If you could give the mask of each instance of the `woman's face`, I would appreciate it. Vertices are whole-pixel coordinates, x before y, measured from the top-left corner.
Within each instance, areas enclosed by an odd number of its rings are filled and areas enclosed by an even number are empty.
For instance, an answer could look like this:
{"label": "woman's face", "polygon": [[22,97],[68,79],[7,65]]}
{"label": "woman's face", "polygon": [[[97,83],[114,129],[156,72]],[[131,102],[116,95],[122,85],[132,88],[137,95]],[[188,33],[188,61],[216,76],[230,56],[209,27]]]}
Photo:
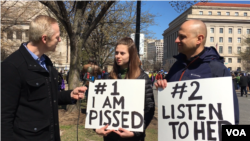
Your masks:
{"label": "woman's face", "polygon": [[115,58],[117,65],[118,65],[122,68],[126,68],[128,67],[129,57],[128,47],[127,45],[123,45],[121,44],[117,46],[116,49],[115,54]]}

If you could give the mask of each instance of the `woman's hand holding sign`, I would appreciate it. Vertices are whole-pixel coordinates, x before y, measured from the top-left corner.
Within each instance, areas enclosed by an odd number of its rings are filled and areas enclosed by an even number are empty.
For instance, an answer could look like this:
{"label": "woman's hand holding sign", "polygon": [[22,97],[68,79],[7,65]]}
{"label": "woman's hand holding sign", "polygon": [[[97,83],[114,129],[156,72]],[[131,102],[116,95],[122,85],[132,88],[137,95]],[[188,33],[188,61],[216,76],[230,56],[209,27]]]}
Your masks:
{"label": "woman's hand holding sign", "polygon": [[134,133],[128,130],[121,128],[120,128],[117,130],[107,130],[107,129],[109,125],[107,123],[107,125],[99,129],[97,129],[95,130],[97,134],[102,136],[106,136],[112,132],[114,132],[120,136],[120,137],[125,138],[133,137],[134,135]]}
{"label": "woman's hand holding sign", "polygon": [[119,136],[120,134],[120,137],[124,138],[133,137],[134,135],[134,133],[125,129],[121,128],[118,129],[120,130],[114,131],[114,132],[118,134]]}
{"label": "woman's hand holding sign", "polygon": [[106,136],[113,131],[115,130],[105,130],[107,129],[109,125],[107,123],[107,125],[99,129],[96,129],[96,133],[99,135]]}

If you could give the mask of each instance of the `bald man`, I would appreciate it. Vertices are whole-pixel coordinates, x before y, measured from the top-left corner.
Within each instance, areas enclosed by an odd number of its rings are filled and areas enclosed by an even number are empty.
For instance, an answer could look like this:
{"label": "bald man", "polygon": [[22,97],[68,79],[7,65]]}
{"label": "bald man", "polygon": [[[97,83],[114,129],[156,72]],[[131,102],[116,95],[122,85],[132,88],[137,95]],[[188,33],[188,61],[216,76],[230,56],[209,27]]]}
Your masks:
{"label": "bald man", "polygon": [[[198,20],[190,20],[183,23],[180,28],[175,42],[178,46],[179,55],[173,56],[177,61],[174,63],[169,72],[166,79],[162,80],[158,80],[155,84],[156,88],[160,87],[164,88],[167,86],[167,82],[172,82],[176,81],[189,80],[207,78],[232,76],[228,70],[224,65],[224,58],[219,55],[215,48],[211,47],[205,47],[206,38],[207,34],[207,30],[206,26],[202,21]],[[234,87],[233,88],[234,109],[235,115],[235,124],[239,124],[239,109],[237,96]]]}

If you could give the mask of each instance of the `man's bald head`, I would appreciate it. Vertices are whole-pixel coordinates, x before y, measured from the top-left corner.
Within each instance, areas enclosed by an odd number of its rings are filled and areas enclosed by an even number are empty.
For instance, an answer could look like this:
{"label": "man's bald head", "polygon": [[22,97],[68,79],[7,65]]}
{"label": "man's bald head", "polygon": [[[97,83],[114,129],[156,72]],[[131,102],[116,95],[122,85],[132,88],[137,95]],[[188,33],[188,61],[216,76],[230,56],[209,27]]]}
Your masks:
{"label": "man's bald head", "polygon": [[191,34],[192,32],[193,36],[198,37],[196,36],[203,35],[204,37],[204,38],[202,42],[202,45],[205,45],[207,34],[207,29],[205,23],[200,20],[189,20],[185,22],[181,25],[180,29],[183,28],[188,29]]}

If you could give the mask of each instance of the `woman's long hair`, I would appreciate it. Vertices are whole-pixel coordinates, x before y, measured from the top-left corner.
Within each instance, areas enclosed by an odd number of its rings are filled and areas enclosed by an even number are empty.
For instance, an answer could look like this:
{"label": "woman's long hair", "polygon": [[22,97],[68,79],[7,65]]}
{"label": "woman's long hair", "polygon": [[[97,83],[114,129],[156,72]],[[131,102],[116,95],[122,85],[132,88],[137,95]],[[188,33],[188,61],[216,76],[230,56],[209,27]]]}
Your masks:
{"label": "woman's long hair", "polygon": [[[127,45],[128,49],[129,57],[128,67],[128,71],[125,78],[128,79],[135,79],[140,76],[139,60],[138,62],[139,58],[137,53],[137,49],[133,41],[130,37],[125,37],[117,41],[116,46],[117,47],[119,45]],[[114,59],[113,70],[111,71],[110,76],[113,79],[117,79],[117,78],[119,71],[120,66],[118,65],[117,64],[115,58]]]}

